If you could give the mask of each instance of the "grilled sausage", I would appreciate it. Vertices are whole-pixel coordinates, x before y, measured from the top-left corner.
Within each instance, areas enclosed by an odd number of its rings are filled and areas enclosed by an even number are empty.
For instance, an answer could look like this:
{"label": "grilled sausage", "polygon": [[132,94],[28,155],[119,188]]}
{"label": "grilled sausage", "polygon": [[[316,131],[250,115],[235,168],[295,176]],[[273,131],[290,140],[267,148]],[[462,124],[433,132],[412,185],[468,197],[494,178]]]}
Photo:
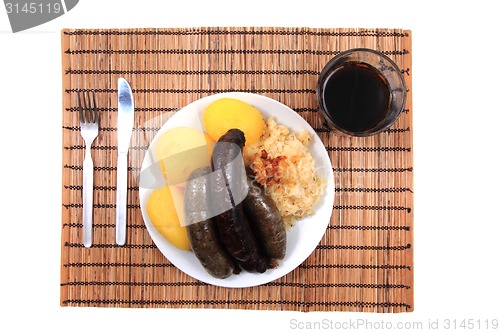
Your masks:
{"label": "grilled sausage", "polygon": [[[252,272],[257,272],[262,273],[266,271],[269,266],[268,259],[264,257],[255,236],[252,231],[248,221],[243,211],[242,204],[240,204],[216,218],[218,227],[228,222],[229,227],[226,228],[221,235],[221,239],[230,241],[222,243],[229,246],[230,250],[229,251],[233,256],[241,267],[247,271]],[[217,220],[217,218],[226,219],[222,221]],[[222,230],[219,227],[219,232]]]}
{"label": "grilled sausage", "polygon": [[208,185],[207,176],[211,171],[210,167],[196,169],[192,172],[186,184],[185,193],[185,218],[188,236],[192,250],[206,271],[214,277],[223,279],[228,277],[233,273],[237,274],[240,267],[236,268],[234,261],[220,242],[216,227],[210,213],[209,205],[207,203]]}
{"label": "grilled sausage", "polygon": [[219,139],[213,150],[212,157],[213,169],[216,175],[212,177],[211,192],[214,206],[218,204],[227,204],[228,196],[233,207],[214,217],[223,244],[228,251],[241,265],[245,269],[250,271],[265,272],[267,265],[267,261],[262,255],[258,247],[259,246],[244,214],[242,204],[237,199],[247,184],[246,174],[243,163],[235,163],[236,159],[242,158],[242,151],[241,150],[245,143],[244,133],[237,129],[231,129]]}
{"label": "grilled sausage", "polygon": [[251,171],[247,169],[247,173],[249,176],[248,181],[250,185],[248,193],[243,202],[244,213],[248,218],[250,224],[261,244],[265,255],[269,258],[272,267],[277,265],[276,261],[284,258],[286,251],[286,229],[281,215],[274,201],[268,193],[255,180]]}

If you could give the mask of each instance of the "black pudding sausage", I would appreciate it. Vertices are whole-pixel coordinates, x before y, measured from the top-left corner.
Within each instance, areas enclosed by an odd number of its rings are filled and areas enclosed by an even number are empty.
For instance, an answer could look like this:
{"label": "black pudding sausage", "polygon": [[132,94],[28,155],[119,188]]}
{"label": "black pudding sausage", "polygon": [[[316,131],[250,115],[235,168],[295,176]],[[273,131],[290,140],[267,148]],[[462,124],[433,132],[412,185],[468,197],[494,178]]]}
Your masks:
{"label": "black pudding sausage", "polygon": [[248,193],[243,202],[243,206],[245,214],[248,218],[249,222],[261,244],[264,253],[271,261],[282,260],[286,253],[286,246],[287,238],[285,226],[281,215],[274,201],[264,188],[256,182],[251,171],[247,169],[247,173],[249,176],[248,181],[250,185]]}
{"label": "black pudding sausage", "polygon": [[[228,251],[240,264],[245,270],[256,271],[262,273],[267,270],[267,260],[262,256],[259,245],[243,211],[242,202],[236,203],[234,199],[240,195],[240,193],[232,193],[231,189],[241,190],[248,185],[242,157],[242,148],[245,143],[244,133],[238,129],[231,129],[220,138],[216,144],[212,153],[212,163],[215,177],[211,177],[211,198],[215,207],[218,203],[227,204],[227,201],[231,199],[230,208],[215,217],[215,220],[220,237],[223,244]],[[241,163],[235,163],[236,159],[241,159]]]}
{"label": "black pudding sausage", "polygon": [[210,210],[207,202],[208,188],[208,175],[211,171],[210,167],[195,169],[190,175],[186,184],[185,193],[185,217],[187,232],[191,247],[194,253],[206,271],[215,278],[225,279],[234,273],[238,273],[239,268],[236,269],[234,261],[221,244],[214,221],[210,216]]}

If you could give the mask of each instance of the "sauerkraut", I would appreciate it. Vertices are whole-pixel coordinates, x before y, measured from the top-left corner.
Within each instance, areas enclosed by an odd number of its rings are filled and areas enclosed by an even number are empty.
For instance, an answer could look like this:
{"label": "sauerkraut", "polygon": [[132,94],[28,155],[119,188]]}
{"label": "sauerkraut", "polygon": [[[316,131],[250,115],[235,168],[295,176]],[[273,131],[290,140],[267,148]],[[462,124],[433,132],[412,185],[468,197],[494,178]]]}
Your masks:
{"label": "sauerkraut", "polygon": [[244,148],[244,163],[254,171],[256,181],[260,183],[271,196],[276,204],[288,228],[298,220],[313,213],[314,207],[324,192],[325,181],[317,173],[316,163],[308,148],[312,140],[312,135],[308,131],[296,132],[290,131],[286,126],[278,124],[274,118],[268,118],[263,134],[258,142]]}

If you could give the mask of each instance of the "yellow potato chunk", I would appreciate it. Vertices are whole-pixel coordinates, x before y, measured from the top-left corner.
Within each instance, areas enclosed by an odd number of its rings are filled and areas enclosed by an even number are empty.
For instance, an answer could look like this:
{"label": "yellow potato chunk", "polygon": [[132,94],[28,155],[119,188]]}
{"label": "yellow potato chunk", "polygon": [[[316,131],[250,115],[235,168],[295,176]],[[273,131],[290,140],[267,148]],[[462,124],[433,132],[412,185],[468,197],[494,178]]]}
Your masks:
{"label": "yellow potato chunk", "polygon": [[203,132],[190,127],[176,127],[165,132],[158,140],[154,149],[156,159],[165,178],[171,184],[179,184],[185,182],[192,171],[198,168],[210,165],[211,151],[213,140]]}
{"label": "yellow potato chunk", "polygon": [[151,194],[146,205],[146,210],[151,221],[160,234],[170,243],[177,248],[184,250],[190,250],[190,245],[184,221],[183,207],[184,202],[182,189],[176,186],[171,186],[165,185],[164,187],[154,190]]}
{"label": "yellow potato chunk", "polygon": [[258,141],[262,135],[265,125],[262,115],[258,109],[247,103],[236,99],[228,98],[221,98],[208,106],[204,112],[203,119],[204,126],[209,136],[216,141],[230,129],[238,128],[245,134],[246,142],[246,147]]}

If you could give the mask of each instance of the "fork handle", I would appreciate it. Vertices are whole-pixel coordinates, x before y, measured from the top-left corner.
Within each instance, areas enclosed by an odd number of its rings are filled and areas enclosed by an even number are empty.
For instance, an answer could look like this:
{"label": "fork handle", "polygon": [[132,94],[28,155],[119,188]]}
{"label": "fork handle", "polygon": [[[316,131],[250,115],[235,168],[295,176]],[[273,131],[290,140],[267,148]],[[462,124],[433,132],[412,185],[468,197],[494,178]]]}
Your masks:
{"label": "fork handle", "polygon": [[128,166],[128,153],[118,153],[117,168],[117,178],[116,209],[116,243],[119,245],[124,245],[126,238],[126,231],[127,209],[127,182]]}
{"label": "fork handle", "polygon": [[93,201],[93,162],[89,152],[87,152],[84,159],[83,168],[83,189],[82,187],[83,195],[83,243],[85,247],[89,248],[92,244]]}

